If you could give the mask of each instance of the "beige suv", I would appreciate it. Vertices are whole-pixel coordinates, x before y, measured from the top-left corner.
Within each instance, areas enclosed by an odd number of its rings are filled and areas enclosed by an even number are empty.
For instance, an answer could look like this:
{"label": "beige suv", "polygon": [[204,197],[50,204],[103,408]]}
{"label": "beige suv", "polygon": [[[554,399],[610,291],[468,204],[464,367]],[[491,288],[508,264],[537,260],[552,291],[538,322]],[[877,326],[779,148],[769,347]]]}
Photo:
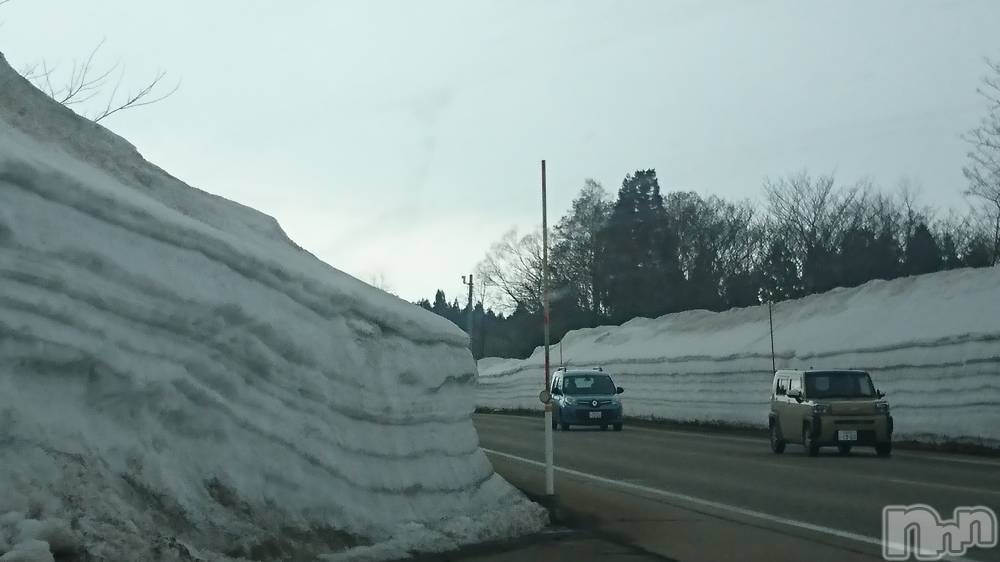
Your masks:
{"label": "beige suv", "polygon": [[787,443],[803,444],[809,456],[816,456],[821,446],[837,446],[842,455],[849,454],[853,446],[873,446],[879,456],[889,456],[891,452],[891,441],[893,422],[884,393],[875,389],[868,372],[856,370],[780,370],[775,373],[772,385],[769,419],[770,443],[773,452],[779,454],[783,452]]}

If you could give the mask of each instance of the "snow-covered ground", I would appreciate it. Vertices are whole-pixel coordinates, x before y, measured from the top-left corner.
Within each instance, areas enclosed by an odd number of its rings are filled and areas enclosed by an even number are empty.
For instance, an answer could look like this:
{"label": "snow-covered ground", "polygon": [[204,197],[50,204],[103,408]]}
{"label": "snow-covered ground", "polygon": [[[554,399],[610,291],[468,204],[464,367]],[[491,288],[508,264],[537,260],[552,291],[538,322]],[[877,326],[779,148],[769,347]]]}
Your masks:
{"label": "snow-covered ground", "polygon": [[269,216],[190,187],[143,160],[129,143],[47,99],[0,59],[0,560],[48,560],[84,548],[92,560],[363,559],[402,556],[410,549],[443,550],[461,543],[513,536],[540,528],[545,513],[497,475],[480,449],[470,415],[474,407],[475,367],[462,332],[447,321],[357,281],[296,247]]}
{"label": "snow-covered ground", "polygon": [[[896,437],[929,441],[958,440],[1000,448],[1000,267],[974,270],[966,269],[864,284],[774,305],[775,343],[778,368],[859,368],[869,370],[877,386],[887,392],[896,423]],[[770,384],[772,378],[767,306],[721,312],[692,311],[651,319],[637,319],[620,326],[571,331],[561,343],[564,363],[575,366],[604,366],[626,390],[623,399],[627,415],[687,421],[766,425]],[[540,408],[537,396],[542,386],[542,352],[540,348],[528,360],[481,359],[478,405],[495,409]],[[558,366],[559,346],[552,349],[553,362]]]}

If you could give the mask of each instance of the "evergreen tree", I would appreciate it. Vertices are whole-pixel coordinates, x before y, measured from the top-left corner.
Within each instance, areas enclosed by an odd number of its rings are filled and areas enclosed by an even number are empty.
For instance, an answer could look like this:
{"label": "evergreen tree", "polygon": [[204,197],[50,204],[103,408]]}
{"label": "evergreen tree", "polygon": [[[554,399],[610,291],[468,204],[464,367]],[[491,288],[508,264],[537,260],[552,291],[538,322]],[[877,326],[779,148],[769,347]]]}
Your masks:
{"label": "evergreen tree", "polygon": [[969,243],[963,257],[963,262],[966,267],[979,268],[992,266],[993,262],[992,255],[989,242],[984,237],[975,237]]}
{"label": "evergreen tree", "polygon": [[943,262],[943,268],[949,270],[963,267],[962,260],[959,258],[957,246],[951,233],[945,233],[942,237],[941,249]]}
{"label": "evergreen tree", "polygon": [[843,233],[840,248],[839,270],[841,286],[851,287],[860,285],[874,279],[889,279],[895,277],[897,262],[895,250],[895,241],[884,237],[878,237],[871,231],[863,227],[849,229]]}
{"label": "evergreen tree", "polygon": [[723,286],[723,304],[725,309],[759,305],[762,288],[761,279],[759,273],[752,271],[742,271],[726,277]]}
{"label": "evergreen tree", "polygon": [[841,268],[836,258],[836,253],[824,244],[819,243],[807,247],[802,267],[802,281],[805,294],[810,294],[826,292],[840,285],[842,274]]}
{"label": "evergreen tree", "polygon": [[722,309],[722,301],[720,293],[722,280],[719,272],[716,267],[716,258],[714,246],[705,245],[696,254],[691,272],[687,283],[688,289],[685,293],[686,298],[683,304],[683,309],[700,309],[717,311]]}
{"label": "evergreen tree", "polygon": [[777,302],[801,296],[802,292],[801,282],[795,262],[791,251],[782,239],[778,238],[772,241],[769,246],[768,252],[763,264],[761,286],[762,286],[761,297],[766,302]]}
{"label": "evergreen tree", "polygon": [[905,255],[905,266],[907,273],[911,275],[928,273],[938,271],[942,268],[942,260],[941,251],[928,227],[924,222],[920,222],[914,228],[908,240]]}
{"label": "evergreen tree", "polygon": [[874,267],[872,279],[877,279],[890,280],[899,277],[901,270],[901,264],[902,250],[899,242],[897,238],[893,233],[889,225],[883,227],[875,241],[875,245],[873,249],[873,258]]}
{"label": "evergreen tree", "polygon": [[599,236],[599,278],[601,282],[599,296],[615,322],[623,322],[637,316],[656,316],[673,310],[680,281],[675,239],[668,223],[655,170],[640,170],[625,178],[607,224]]}
{"label": "evergreen tree", "polygon": [[440,290],[436,290],[434,301],[431,307],[432,311],[441,316],[446,317],[448,316],[448,308],[449,308],[444,291]]}

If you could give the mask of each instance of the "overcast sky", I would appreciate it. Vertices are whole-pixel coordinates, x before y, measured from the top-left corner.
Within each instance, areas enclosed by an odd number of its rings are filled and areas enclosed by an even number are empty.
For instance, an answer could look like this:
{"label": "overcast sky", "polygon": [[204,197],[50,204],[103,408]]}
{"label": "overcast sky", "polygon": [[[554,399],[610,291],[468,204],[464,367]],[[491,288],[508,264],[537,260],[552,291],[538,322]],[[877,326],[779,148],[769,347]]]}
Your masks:
{"label": "overcast sky", "polygon": [[656,167],[663,190],[686,189],[733,198],[759,198],[762,179],[801,170],[835,173],[845,183],[864,177],[891,188],[904,177],[920,187],[926,203],[962,209],[964,147],[958,136],[977,122],[985,107],[975,93],[985,56],[1000,57],[1000,2],[994,0],[928,1],[605,1],[467,0],[445,1],[14,0],[0,9],[0,49],[16,68],[41,59],[68,64],[105,38],[100,62],[124,64],[128,84],[137,85],[161,68],[183,84],[166,102],[110,118],[105,124],[137,146],[144,156],[186,182],[274,215],[293,239],[334,266],[365,280],[379,274],[404,299],[430,298],[437,287],[454,297],[462,292],[461,276],[471,270],[491,243],[513,226],[525,231],[540,222],[539,159],[548,159],[551,221],[561,215],[586,178],[593,177],[614,193],[627,171]]}

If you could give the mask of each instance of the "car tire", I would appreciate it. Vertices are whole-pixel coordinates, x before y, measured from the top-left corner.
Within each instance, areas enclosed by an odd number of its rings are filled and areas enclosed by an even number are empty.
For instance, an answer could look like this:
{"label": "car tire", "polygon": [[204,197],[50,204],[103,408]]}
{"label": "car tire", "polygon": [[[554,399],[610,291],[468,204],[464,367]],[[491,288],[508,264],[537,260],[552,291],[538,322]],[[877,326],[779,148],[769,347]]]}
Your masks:
{"label": "car tire", "polygon": [[852,446],[850,445],[840,444],[842,445],[838,445],[838,450],[840,455],[843,456],[847,456],[851,453]]}
{"label": "car tire", "polygon": [[551,423],[551,427],[553,431],[557,430],[558,426],[558,423],[554,417]]}
{"label": "car tire", "polygon": [[818,456],[819,451],[819,447],[813,440],[809,426],[803,426],[802,442],[808,456],[813,457]]}
{"label": "car tire", "polygon": [[776,421],[770,425],[770,444],[772,452],[776,454],[782,454],[785,449],[786,443],[782,437],[780,427]]}
{"label": "car tire", "polygon": [[887,442],[885,443],[880,443],[875,445],[876,454],[881,457],[887,457],[891,456],[892,446],[891,442]]}
{"label": "car tire", "polygon": [[562,423],[561,422],[560,427],[562,431],[567,431],[570,429],[570,425],[566,423]]}
{"label": "car tire", "polygon": [[618,432],[622,431],[623,427],[623,424],[619,423],[613,426],[614,431]]}

